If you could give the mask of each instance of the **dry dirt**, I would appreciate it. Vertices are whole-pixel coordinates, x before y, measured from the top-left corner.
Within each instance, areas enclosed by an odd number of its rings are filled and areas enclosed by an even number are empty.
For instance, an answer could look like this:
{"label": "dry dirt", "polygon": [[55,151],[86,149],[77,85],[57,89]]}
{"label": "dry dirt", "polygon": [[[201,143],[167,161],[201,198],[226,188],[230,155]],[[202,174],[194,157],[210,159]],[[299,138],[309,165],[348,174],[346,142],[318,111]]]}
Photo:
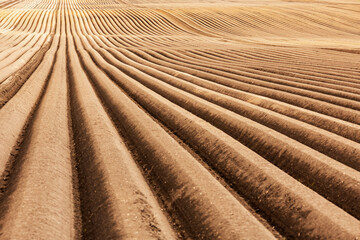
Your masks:
{"label": "dry dirt", "polygon": [[165,239],[360,239],[360,2],[355,0],[93,0],[0,0],[0,239]]}

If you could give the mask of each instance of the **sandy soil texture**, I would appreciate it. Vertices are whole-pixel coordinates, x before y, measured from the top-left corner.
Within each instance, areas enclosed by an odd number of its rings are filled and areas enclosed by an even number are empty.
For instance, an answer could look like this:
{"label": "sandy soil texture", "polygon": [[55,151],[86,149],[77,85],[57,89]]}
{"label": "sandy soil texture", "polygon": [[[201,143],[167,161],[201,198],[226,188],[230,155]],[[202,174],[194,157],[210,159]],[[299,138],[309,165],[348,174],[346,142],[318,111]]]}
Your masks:
{"label": "sandy soil texture", "polygon": [[19,239],[260,239],[360,239],[360,2],[356,0],[194,0],[0,0],[0,240]]}

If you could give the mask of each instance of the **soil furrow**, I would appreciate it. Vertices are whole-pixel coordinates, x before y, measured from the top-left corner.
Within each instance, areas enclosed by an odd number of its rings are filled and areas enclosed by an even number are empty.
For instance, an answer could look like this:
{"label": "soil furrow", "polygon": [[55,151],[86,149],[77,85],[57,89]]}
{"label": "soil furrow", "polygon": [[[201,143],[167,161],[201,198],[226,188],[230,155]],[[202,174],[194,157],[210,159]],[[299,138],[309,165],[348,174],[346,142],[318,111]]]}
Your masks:
{"label": "soil furrow", "polygon": [[242,0],[40,0],[5,0],[0,3],[0,207],[0,239],[276,239],[360,239],[360,109],[359,6],[354,0],[329,1],[275,0],[254,1]]}
{"label": "soil furrow", "polygon": [[[150,239],[172,239],[176,238],[156,201],[129,152],[101,105],[85,73],[81,70],[81,65],[77,57],[70,30],[68,34],[69,45],[68,50],[70,66],[71,85],[73,94],[72,107],[72,113],[77,165],[79,179],[82,219],[82,236],[86,239],[118,238],[125,239],[143,238]],[[105,221],[112,224],[110,226],[101,224]],[[117,189],[122,189],[120,193]]]}
{"label": "soil furrow", "polygon": [[8,188],[4,194],[1,202],[3,211],[1,219],[2,231],[1,239],[23,239],[27,238],[48,239],[68,239],[76,237],[75,211],[73,191],[70,140],[68,129],[67,94],[67,79],[61,77],[66,71],[66,61],[65,56],[66,38],[62,31],[56,59],[46,92],[35,114],[34,119],[29,128],[28,133],[25,137],[23,148],[16,161],[20,164],[15,167],[15,173]]}

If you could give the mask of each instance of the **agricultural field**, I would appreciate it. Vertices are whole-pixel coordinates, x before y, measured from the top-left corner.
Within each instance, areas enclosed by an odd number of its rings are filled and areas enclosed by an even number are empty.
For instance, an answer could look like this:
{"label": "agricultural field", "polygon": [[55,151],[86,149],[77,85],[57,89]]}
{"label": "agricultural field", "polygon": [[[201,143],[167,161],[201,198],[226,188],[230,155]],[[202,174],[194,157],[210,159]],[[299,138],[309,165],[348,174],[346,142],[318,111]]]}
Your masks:
{"label": "agricultural field", "polygon": [[360,239],[360,0],[80,0],[0,0],[0,239],[54,239],[164,239]]}

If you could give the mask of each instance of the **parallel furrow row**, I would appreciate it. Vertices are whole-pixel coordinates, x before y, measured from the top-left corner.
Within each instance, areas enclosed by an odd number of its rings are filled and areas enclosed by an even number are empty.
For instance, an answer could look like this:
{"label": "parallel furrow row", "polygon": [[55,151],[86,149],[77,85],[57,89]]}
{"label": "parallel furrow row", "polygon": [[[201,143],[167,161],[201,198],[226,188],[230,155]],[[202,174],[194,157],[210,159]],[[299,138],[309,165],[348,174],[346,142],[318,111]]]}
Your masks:
{"label": "parallel furrow row", "polygon": [[359,14],[345,5],[334,6],[330,3],[296,3],[272,0],[273,5],[243,1],[223,5],[204,3],[188,3],[188,7],[167,3],[156,5],[157,1],[69,0],[7,0],[0,3],[0,207],[0,239],[291,239],[360,239],[360,56],[356,44],[359,40]]}

